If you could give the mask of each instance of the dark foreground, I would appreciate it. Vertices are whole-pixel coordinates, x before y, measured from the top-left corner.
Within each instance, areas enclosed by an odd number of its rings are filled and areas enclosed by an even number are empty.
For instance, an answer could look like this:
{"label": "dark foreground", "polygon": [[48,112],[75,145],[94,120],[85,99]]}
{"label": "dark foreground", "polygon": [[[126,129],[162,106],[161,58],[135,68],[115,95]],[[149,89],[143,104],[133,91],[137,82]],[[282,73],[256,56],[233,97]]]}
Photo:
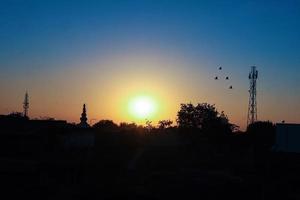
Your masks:
{"label": "dark foreground", "polygon": [[276,154],[269,152],[258,152],[247,137],[247,135],[231,136],[220,141],[211,141],[210,139],[193,134],[171,130],[160,132],[133,132],[129,131],[109,132],[92,129],[82,129],[49,127],[45,128],[42,126],[38,128],[21,129],[23,128],[5,129],[1,133],[1,149],[0,166],[1,186],[3,190],[1,199],[19,199],[23,198],[38,199],[130,199],[151,199],[155,200],[166,199],[240,199],[246,200],[263,199],[300,199],[299,159],[297,155]]}

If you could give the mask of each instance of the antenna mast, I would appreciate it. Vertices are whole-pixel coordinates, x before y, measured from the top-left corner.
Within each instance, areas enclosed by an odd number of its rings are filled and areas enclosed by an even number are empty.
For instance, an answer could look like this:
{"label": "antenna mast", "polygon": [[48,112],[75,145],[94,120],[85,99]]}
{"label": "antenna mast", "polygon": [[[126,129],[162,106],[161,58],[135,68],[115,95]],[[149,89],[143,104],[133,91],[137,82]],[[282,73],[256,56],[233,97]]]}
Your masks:
{"label": "antenna mast", "polygon": [[249,94],[249,100],[248,111],[247,126],[257,121],[257,102],[256,98],[257,94],[257,86],[256,82],[258,77],[258,71],[256,70],[256,66],[252,66],[251,68],[251,72],[249,74],[250,85]]}
{"label": "antenna mast", "polygon": [[24,117],[28,117],[29,102],[29,98],[28,93],[26,90],[24,101],[23,104],[24,114],[23,112]]}

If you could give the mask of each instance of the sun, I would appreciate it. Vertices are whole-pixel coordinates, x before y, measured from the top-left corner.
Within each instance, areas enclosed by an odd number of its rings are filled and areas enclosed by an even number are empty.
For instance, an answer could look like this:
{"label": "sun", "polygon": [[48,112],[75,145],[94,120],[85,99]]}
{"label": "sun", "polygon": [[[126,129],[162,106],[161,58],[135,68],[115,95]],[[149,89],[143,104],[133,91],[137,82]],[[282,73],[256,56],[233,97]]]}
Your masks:
{"label": "sun", "polygon": [[156,103],[153,98],[152,98],[148,96],[138,96],[134,98],[129,102],[129,111],[132,116],[136,118],[141,119],[151,118],[155,113],[157,109],[157,107]]}

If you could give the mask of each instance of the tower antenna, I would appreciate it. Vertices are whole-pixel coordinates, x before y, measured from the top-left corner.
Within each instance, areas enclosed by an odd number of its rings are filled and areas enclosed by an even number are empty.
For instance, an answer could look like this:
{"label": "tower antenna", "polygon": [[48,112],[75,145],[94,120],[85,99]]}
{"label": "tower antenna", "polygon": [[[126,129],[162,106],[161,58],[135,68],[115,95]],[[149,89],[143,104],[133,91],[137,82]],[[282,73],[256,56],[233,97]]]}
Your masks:
{"label": "tower antenna", "polygon": [[247,122],[247,126],[257,121],[257,99],[256,101],[257,93],[257,86],[256,82],[258,77],[258,72],[255,65],[251,67],[251,71],[249,74],[250,85],[249,94],[249,98],[248,113]]}
{"label": "tower antenna", "polygon": [[24,117],[28,118],[26,117],[28,117],[29,103],[29,96],[27,91],[26,91],[24,100],[23,104],[24,114],[23,112]]}

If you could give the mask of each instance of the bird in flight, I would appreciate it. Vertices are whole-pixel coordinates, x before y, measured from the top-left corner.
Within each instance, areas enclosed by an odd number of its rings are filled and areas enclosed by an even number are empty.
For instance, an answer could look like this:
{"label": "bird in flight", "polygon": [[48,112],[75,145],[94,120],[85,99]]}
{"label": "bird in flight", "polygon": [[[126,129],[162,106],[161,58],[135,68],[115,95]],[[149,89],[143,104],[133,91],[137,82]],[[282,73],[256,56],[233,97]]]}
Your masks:
{"label": "bird in flight", "polygon": [[[216,75],[214,79],[216,80],[219,80],[219,77],[217,76]],[[229,76],[225,76],[225,80],[229,80]],[[231,84],[228,89],[231,89],[232,91],[233,87]],[[222,70],[222,67],[218,67],[218,70]]]}

